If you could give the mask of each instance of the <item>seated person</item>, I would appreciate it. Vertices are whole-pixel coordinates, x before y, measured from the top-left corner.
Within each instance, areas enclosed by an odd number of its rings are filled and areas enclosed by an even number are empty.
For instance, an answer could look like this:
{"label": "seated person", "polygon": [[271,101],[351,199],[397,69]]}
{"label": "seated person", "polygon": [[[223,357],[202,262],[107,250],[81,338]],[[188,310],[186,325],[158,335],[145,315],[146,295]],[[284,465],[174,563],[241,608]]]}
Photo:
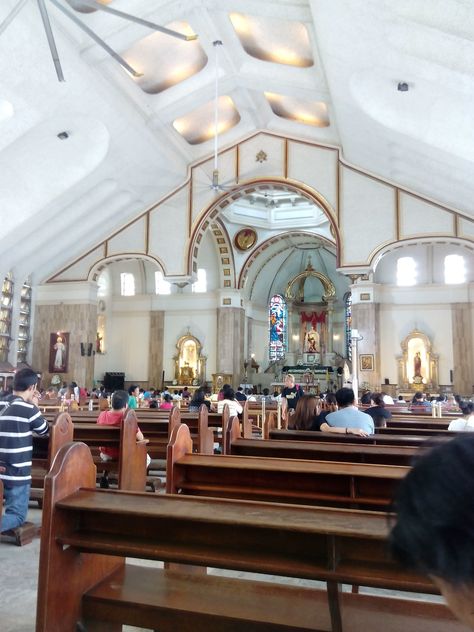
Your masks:
{"label": "seated person", "polygon": [[393,397],[384,392],[381,393],[384,403],[387,405],[394,405],[394,402]]}
{"label": "seated person", "polygon": [[189,405],[188,412],[198,412],[202,404],[206,405],[207,408],[210,409],[210,403],[205,397],[205,389],[202,387],[195,391],[194,395]]}
{"label": "seated person", "polygon": [[[332,412],[338,411],[337,401],[334,393],[327,392],[321,402],[321,411],[317,418],[317,423],[321,424],[326,421],[326,417]],[[313,429],[319,429],[317,428],[310,428]]]}
{"label": "seated person", "polygon": [[263,402],[264,400],[265,404],[273,403],[272,402],[274,401],[272,397],[268,388],[264,388],[260,397],[260,401]]}
{"label": "seated person", "polygon": [[401,406],[406,406],[407,404],[407,403],[402,395],[399,395],[396,402],[396,405]]}
{"label": "seated person", "polygon": [[239,401],[245,401],[247,400],[247,396],[245,395],[243,391],[243,387],[239,386],[235,394],[235,398]]}
{"label": "seated person", "polygon": [[230,417],[234,417],[243,412],[243,408],[240,402],[236,400],[234,391],[230,385],[225,385],[223,389],[223,399],[217,402],[217,412],[222,413],[225,405],[227,404],[229,408]]}
{"label": "seated person", "polygon": [[348,428],[358,428],[370,435],[374,434],[374,423],[372,417],[363,412],[359,411],[355,403],[355,395],[353,389],[344,387],[335,392],[338,410],[329,414],[326,418],[328,425],[332,427],[346,428],[348,433]]}
{"label": "seated person", "polygon": [[364,405],[370,405],[371,403],[371,391],[366,389],[363,393],[361,399],[361,404]]}
{"label": "seated person", "polygon": [[173,397],[168,393],[167,393],[163,395],[161,405],[160,403],[159,409],[164,410],[171,410],[173,407]]}
{"label": "seated person", "polygon": [[386,409],[385,406],[384,398],[382,393],[373,393],[371,399],[372,406],[364,410],[364,412],[369,415],[373,418],[375,428],[385,428],[387,424],[387,420],[392,418],[391,412]]}
{"label": "seated person", "polygon": [[[112,406],[112,410],[105,410],[101,412],[97,420],[97,424],[102,425],[120,426],[128,409],[129,393],[123,390],[114,391],[111,402]],[[110,447],[99,447],[101,460],[106,461],[118,459],[120,452],[118,448]],[[144,441],[144,436],[137,424],[136,429],[136,441]],[[147,454],[147,468],[151,459]]]}
{"label": "seated person", "polygon": [[411,404],[409,408],[411,410],[417,410],[422,412],[425,411],[431,411],[431,403],[425,400],[425,395],[419,391],[414,394]]}
{"label": "seated person", "polygon": [[474,435],[457,437],[438,446],[421,456],[399,486],[394,506],[397,516],[390,538],[391,551],[394,557],[405,566],[428,574],[440,590],[453,613],[470,628],[474,630],[474,516],[473,503],[474,473]]}
{"label": "seated person", "polygon": [[470,402],[462,402],[460,406],[461,407],[462,417],[452,420],[449,425],[448,428],[449,431],[471,432],[474,431],[474,403]]}
{"label": "seated person", "polygon": [[299,398],[295,413],[290,418],[288,427],[291,429],[317,431],[341,434],[353,434],[361,436],[367,436],[367,432],[359,428],[353,428],[331,427],[323,420],[319,420],[320,412],[320,401],[318,397],[314,395],[303,395]]}

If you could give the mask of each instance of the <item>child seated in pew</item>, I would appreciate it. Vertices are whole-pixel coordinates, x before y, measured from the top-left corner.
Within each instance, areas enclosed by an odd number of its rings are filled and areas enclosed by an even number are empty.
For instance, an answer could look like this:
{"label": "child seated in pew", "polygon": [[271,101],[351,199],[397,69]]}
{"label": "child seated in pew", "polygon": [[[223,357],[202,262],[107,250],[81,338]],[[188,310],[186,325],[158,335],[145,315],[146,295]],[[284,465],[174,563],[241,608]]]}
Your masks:
{"label": "child seated in pew", "polygon": [[[120,426],[128,408],[129,396],[129,392],[122,390],[118,390],[113,393],[111,401],[112,410],[105,410],[101,412],[97,420],[97,424],[102,425]],[[119,449],[112,447],[100,447],[100,457],[103,462],[119,459]],[[137,424],[136,429],[136,441],[144,441],[144,436]],[[147,467],[149,466],[151,459],[147,454]]]}
{"label": "child seated in pew", "polygon": [[[339,434],[352,434],[360,436],[368,436],[367,432],[359,428],[331,427],[325,420],[325,416],[321,411],[321,402],[319,398],[314,395],[306,394],[299,398],[295,412],[289,419],[289,429],[318,431]],[[328,408],[327,415],[338,408],[333,402],[331,397],[324,406]]]}
{"label": "child seated in pew", "polygon": [[474,507],[473,500],[474,478],[474,435],[457,437],[426,452],[416,461],[414,467],[400,483],[394,505],[397,516],[390,537],[391,550],[394,557],[404,565],[428,574],[444,596],[450,609],[465,624],[474,630]]}

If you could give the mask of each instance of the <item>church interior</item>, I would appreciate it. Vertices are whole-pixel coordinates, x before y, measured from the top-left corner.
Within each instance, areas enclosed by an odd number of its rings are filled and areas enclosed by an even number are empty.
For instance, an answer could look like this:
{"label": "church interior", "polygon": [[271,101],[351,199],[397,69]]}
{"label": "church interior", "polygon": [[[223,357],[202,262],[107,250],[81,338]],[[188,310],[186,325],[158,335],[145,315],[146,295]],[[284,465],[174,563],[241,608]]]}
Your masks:
{"label": "church interior", "polygon": [[379,391],[410,400],[416,391],[470,398],[474,392],[474,152],[473,97],[474,0],[378,0],[239,0],[152,0],[3,0],[0,4],[0,203],[0,388],[10,386],[15,369],[30,366],[40,375],[42,388],[74,382],[89,391],[103,383],[164,389],[231,386],[279,392],[289,371],[307,392],[323,393],[349,384],[356,392]]}

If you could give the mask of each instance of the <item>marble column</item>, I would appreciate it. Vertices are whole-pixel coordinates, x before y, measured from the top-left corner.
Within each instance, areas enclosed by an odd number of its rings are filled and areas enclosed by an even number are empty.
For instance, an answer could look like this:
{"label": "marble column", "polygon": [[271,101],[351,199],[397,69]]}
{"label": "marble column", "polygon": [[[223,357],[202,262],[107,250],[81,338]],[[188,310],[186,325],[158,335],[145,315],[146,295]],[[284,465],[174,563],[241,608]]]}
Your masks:
{"label": "marble column", "polygon": [[471,396],[473,391],[474,373],[474,359],[472,353],[474,342],[473,322],[474,320],[474,305],[471,303],[455,303],[451,304],[452,316],[453,365],[453,389],[455,393],[465,396]]}
{"label": "marble column", "polygon": [[150,313],[150,333],[149,356],[149,372],[148,383],[150,387],[162,388],[163,366],[164,361],[163,356],[164,330],[164,320],[165,312],[162,310],[155,310]]}
{"label": "marble column", "polygon": [[244,341],[245,313],[243,308],[229,306],[217,307],[217,328],[216,351],[216,372],[231,373],[233,377],[232,381],[234,388],[239,384],[244,374],[244,369],[243,365],[244,357]]}
{"label": "marble column", "polygon": [[[358,344],[358,349],[359,357],[363,354],[373,355],[373,371],[364,370],[359,372],[360,386],[365,382],[371,390],[380,390],[381,381],[380,374],[380,343],[379,310],[379,304],[374,302],[361,303],[353,302],[352,309],[352,328],[358,330],[359,334],[362,338]],[[353,291],[353,298],[355,293]]]}

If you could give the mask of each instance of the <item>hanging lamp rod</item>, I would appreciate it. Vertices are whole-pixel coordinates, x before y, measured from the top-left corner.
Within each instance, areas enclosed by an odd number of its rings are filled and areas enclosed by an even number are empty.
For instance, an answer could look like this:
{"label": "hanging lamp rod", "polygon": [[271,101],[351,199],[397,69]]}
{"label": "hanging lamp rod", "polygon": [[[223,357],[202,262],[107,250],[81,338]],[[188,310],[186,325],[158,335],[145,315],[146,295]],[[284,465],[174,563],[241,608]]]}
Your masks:
{"label": "hanging lamp rod", "polygon": [[[195,34],[188,35],[166,28],[149,21],[103,5],[93,0],[81,0],[82,4],[94,9],[108,13],[170,36],[186,41],[194,41],[199,37]],[[133,68],[115,51],[75,15],[65,7],[57,0],[49,1],[98,44],[126,70],[135,77],[139,77],[143,75]],[[48,13],[45,0],[37,0],[37,2],[57,76],[60,82],[65,81],[63,72]],[[0,24],[0,36],[28,2],[28,0],[20,0]]]}

